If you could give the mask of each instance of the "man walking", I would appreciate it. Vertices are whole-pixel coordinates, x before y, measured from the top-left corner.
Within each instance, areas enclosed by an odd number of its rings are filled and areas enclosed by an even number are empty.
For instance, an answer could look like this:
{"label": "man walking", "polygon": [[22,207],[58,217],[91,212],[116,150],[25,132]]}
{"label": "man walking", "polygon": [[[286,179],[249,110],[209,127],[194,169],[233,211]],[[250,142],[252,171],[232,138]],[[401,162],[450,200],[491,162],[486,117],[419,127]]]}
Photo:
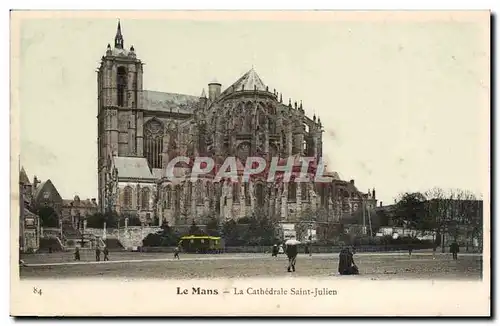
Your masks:
{"label": "man walking", "polygon": [[102,260],[107,261],[109,261],[109,256],[108,258],[109,252],[109,251],[107,247],[107,246],[103,248],[104,259]]}
{"label": "man walking", "polygon": [[450,246],[450,252],[452,253],[453,259],[453,260],[457,260],[458,258],[459,246],[455,240]]}
{"label": "man walking", "polygon": [[80,261],[80,254],[79,249],[77,246],[75,249],[74,257],[75,261]]}
{"label": "man walking", "polygon": [[96,261],[99,262],[100,260],[100,250],[99,246],[96,246]]}
{"label": "man walking", "polygon": [[286,252],[288,259],[288,266],[287,271],[289,272],[293,272],[297,271],[295,269],[296,259],[298,252],[298,248],[297,248],[300,243],[299,241],[295,240],[295,236],[294,238],[293,235],[291,239],[286,241],[285,244],[286,248]]}
{"label": "man walking", "polygon": [[179,247],[175,247],[174,250],[174,259],[177,258],[179,260],[180,259],[179,254]]}

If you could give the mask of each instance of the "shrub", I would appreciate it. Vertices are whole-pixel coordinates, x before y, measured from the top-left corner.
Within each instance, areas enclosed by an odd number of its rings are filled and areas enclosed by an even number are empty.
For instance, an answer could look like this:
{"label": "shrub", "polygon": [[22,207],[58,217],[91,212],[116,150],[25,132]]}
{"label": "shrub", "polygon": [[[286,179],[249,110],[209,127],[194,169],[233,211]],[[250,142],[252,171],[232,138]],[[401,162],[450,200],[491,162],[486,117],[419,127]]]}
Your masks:
{"label": "shrub", "polygon": [[162,244],[162,236],[156,233],[152,233],[150,234],[149,234],[144,238],[142,242],[144,247],[160,247]]}

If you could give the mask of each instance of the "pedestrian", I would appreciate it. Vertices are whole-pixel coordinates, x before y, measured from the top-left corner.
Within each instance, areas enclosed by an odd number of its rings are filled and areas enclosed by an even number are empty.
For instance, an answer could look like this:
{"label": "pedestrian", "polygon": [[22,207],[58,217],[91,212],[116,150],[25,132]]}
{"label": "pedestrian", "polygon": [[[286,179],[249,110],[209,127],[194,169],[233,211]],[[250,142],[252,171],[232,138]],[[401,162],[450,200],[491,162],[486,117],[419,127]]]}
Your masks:
{"label": "pedestrian", "polygon": [[287,271],[290,272],[295,272],[296,270],[295,268],[296,260],[298,252],[298,248],[297,248],[300,243],[299,241],[295,240],[295,236],[294,238],[293,235],[291,239],[286,241],[285,244],[286,248],[286,252],[288,259],[288,266]]}
{"label": "pedestrian", "polygon": [[455,240],[450,246],[450,251],[452,254],[453,260],[457,260],[458,258],[459,246]]}
{"label": "pedestrian", "polygon": [[409,257],[411,258],[412,253],[413,249],[413,245],[412,241],[414,240],[410,239],[408,241],[408,247]]}
{"label": "pedestrian", "polygon": [[99,262],[100,260],[100,250],[99,246],[96,246],[96,253],[95,251],[96,255],[96,261]]}
{"label": "pedestrian", "polygon": [[104,259],[102,260],[106,261],[109,261],[109,251],[107,247],[108,246],[104,247],[103,251],[104,255]]}
{"label": "pedestrian", "polygon": [[340,275],[357,275],[359,274],[359,270],[355,263],[353,259],[353,254],[348,248],[344,248],[340,251],[339,256],[339,262],[338,271]]}
{"label": "pedestrian", "polygon": [[284,254],[284,251],[283,246],[284,245],[280,244],[278,250],[278,254]]}
{"label": "pedestrian", "polygon": [[174,250],[174,259],[177,258],[179,260],[180,259],[179,254],[179,247],[175,247]]}
{"label": "pedestrian", "polygon": [[80,254],[79,249],[77,246],[75,249],[74,257],[75,261],[80,261]]}
{"label": "pedestrian", "polygon": [[278,253],[278,248],[277,244],[274,244],[272,250],[272,257],[277,257]]}
{"label": "pedestrian", "polygon": [[437,249],[437,245],[435,241],[433,244],[433,260],[437,259],[435,257]]}

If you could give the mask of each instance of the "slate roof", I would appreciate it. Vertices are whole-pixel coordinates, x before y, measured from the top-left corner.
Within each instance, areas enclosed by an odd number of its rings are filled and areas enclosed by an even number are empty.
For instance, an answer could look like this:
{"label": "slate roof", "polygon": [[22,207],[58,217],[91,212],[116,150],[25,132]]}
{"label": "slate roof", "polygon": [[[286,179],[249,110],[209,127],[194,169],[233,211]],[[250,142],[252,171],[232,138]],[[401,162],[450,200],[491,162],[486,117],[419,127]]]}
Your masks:
{"label": "slate roof", "polygon": [[125,49],[116,48],[112,48],[112,55],[117,57],[121,57],[123,56],[127,57],[129,53],[129,51]]}
{"label": "slate roof", "polygon": [[199,97],[190,95],[182,94],[153,91],[143,90],[144,109],[147,110],[169,112],[177,113],[192,114],[199,100]]}
{"label": "slate roof", "polygon": [[124,157],[114,156],[114,166],[118,169],[118,178],[126,178],[149,179],[153,179],[154,177],[150,169],[146,158],[138,157]]}
{"label": "slate roof", "polygon": [[45,185],[47,181],[44,181],[39,184],[38,185],[34,193],[34,199],[36,200],[42,191],[42,190]]}
{"label": "slate roof", "polygon": [[258,75],[254,68],[252,68],[224,91],[221,95],[224,95],[230,92],[235,91],[248,90],[248,91],[256,89],[260,91],[266,91],[266,86]]}
{"label": "slate roof", "polygon": [[53,195],[50,195],[51,199],[49,200],[57,201],[61,201],[62,203],[62,199],[56,187],[55,187],[50,179],[40,183],[35,190],[34,199],[37,202],[41,200],[42,199],[46,200],[46,198],[42,198],[44,192],[49,192]]}
{"label": "slate roof", "polygon": [[24,168],[25,167],[22,167],[20,173],[19,182],[22,184],[26,185],[30,185],[31,183]]}

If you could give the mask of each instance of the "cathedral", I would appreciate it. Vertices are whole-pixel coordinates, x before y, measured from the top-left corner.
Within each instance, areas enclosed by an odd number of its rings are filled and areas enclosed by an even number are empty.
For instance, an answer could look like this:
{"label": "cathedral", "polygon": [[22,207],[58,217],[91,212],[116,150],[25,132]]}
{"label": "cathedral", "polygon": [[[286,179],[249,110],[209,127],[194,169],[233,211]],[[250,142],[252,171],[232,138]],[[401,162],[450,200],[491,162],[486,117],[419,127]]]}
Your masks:
{"label": "cathedral", "polygon": [[[139,217],[144,224],[167,222],[171,225],[184,225],[193,222],[203,224],[206,216],[215,216],[222,221],[250,216],[257,211],[280,221],[293,221],[300,217],[301,212],[323,210],[333,220],[340,220],[343,214],[351,214],[363,205],[376,206],[375,189],[364,193],[357,190],[353,180],[347,181],[340,180],[337,172],[324,172],[331,182],[318,184],[313,181],[299,183],[275,181],[267,182],[266,178],[255,176],[247,182],[223,180],[216,182],[213,173],[202,174],[194,183],[189,178],[170,180],[166,174],[166,164],[176,156],[199,157],[212,157],[216,163],[222,163],[227,156],[237,157],[239,166],[250,156],[258,156],[267,159],[274,157],[296,157],[294,171],[301,166],[300,157],[315,157],[319,162],[322,155],[322,123],[319,118],[306,116],[302,103],[283,101],[281,94],[264,83],[253,68],[226,88],[213,79],[207,86],[207,92],[200,87],[200,96],[143,90],[143,64],[133,46],[126,47],[119,22],[113,44],[109,44],[98,68],[98,203],[100,212],[116,212],[121,215]],[[176,165],[174,173],[177,177],[189,174],[192,165]]]}

